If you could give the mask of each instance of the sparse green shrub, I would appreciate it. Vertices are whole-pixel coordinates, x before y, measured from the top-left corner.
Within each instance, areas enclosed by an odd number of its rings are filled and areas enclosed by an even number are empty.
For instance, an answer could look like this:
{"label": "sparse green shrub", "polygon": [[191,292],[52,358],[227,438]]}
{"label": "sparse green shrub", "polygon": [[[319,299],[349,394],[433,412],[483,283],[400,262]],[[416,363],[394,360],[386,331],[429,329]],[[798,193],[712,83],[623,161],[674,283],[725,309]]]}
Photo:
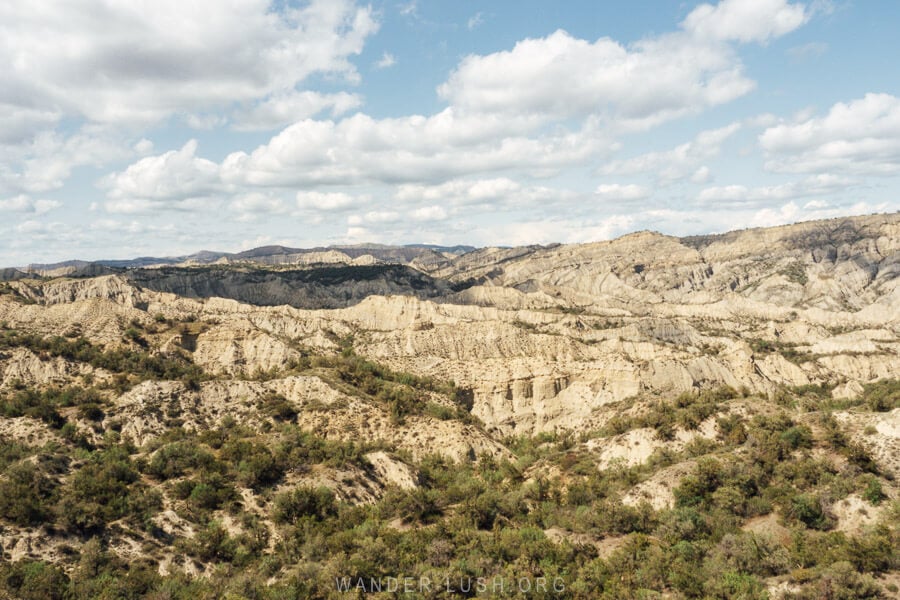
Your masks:
{"label": "sparse green shrub", "polygon": [[233,560],[238,549],[237,542],[228,533],[220,522],[211,522],[208,526],[198,532],[189,547],[190,553],[205,561],[218,561],[229,562]]}
{"label": "sparse green shrub", "polygon": [[56,489],[56,483],[44,474],[38,466],[29,462],[21,462],[7,469],[4,475],[0,480],[0,517],[21,526],[36,525],[46,521],[52,517],[52,502]]}
{"label": "sparse green shrub", "polygon": [[868,481],[865,491],[863,493],[863,498],[865,499],[873,505],[878,505],[887,498],[883,491],[881,483],[877,478],[872,477]]}
{"label": "sparse green shrub", "polygon": [[211,469],[215,464],[215,457],[192,441],[183,442],[175,442],[162,447],[154,453],[146,469],[147,473],[161,480],[166,480],[183,475],[192,469]]}
{"label": "sparse green shrub", "polygon": [[730,600],[736,598],[744,600],[769,600],[769,595],[763,582],[752,575],[731,571],[723,573],[720,577],[709,578],[704,586],[707,598],[721,600]]}
{"label": "sparse green shrub", "polygon": [[313,488],[300,486],[275,496],[273,518],[279,523],[296,524],[300,519],[307,518],[321,520],[338,513],[334,495],[330,489],[325,487]]}
{"label": "sparse green shrub", "polygon": [[862,395],[863,401],[871,410],[881,412],[886,412],[894,409],[900,407],[900,379],[884,379],[876,382],[864,385],[864,391]]}
{"label": "sparse green shrub", "polygon": [[237,474],[238,483],[247,487],[258,488],[273,484],[283,476],[283,466],[266,446],[246,440],[234,440],[226,443],[221,450],[221,458],[231,463]]}
{"label": "sparse green shrub", "polygon": [[264,413],[279,421],[287,421],[291,422],[296,420],[298,412],[294,405],[282,395],[273,393],[263,396],[260,400],[260,405]]}
{"label": "sparse green shrub", "polygon": [[3,566],[0,570],[0,580],[4,588],[15,598],[22,600],[63,600],[68,597],[67,590],[69,579],[61,568],[42,561],[21,561]]}
{"label": "sparse green shrub", "polygon": [[94,452],[87,463],[72,474],[65,486],[60,489],[57,511],[61,520],[66,526],[81,532],[95,532],[104,529],[108,523],[127,515],[131,512],[132,504],[137,495],[141,493],[141,488],[133,485],[138,479],[139,475],[130,462],[126,453],[120,448],[113,448],[103,451]]}
{"label": "sparse green shrub", "polygon": [[822,498],[808,494],[798,494],[791,499],[788,515],[810,528],[824,531],[830,529],[834,526],[835,522],[834,518],[828,514]]}

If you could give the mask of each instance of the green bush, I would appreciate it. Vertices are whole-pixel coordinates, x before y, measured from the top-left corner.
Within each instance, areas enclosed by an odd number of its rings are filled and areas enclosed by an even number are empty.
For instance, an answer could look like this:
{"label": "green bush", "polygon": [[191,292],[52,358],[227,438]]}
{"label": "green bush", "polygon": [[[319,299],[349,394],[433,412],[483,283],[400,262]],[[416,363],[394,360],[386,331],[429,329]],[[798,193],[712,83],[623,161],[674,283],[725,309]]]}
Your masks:
{"label": "green bush", "polygon": [[0,567],[0,580],[7,591],[15,598],[23,600],[65,600],[68,596],[67,591],[69,580],[61,568],[41,561],[21,561]]}
{"label": "green bush", "polygon": [[230,562],[234,559],[238,549],[238,545],[235,539],[231,537],[220,522],[212,522],[197,533],[189,546],[189,550],[192,554],[205,561],[219,561]]}
{"label": "green bush", "polygon": [[337,510],[334,494],[330,489],[325,487],[313,488],[302,486],[281,493],[275,497],[273,516],[276,522],[281,523],[296,524],[300,519],[309,518],[321,520],[336,514]]}
{"label": "green bush", "polygon": [[789,509],[788,514],[792,518],[796,519],[812,529],[823,530],[831,529],[835,523],[834,518],[830,516],[824,506],[823,500],[820,497],[808,494],[798,494],[792,498]]}
{"label": "green bush", "polygon": [[5,519],[21,526],[36,525],[44,522],[50,519],[52,515],[52,503],[57,486],[55,482],[48,477],[34,464],[27,462],[17,464],[6,470],[4,477],[0,481],[0,516]]}
{"label": "green bush", "polygon": [[282,395],[273,393],[263,396],[260,400],[260,406],[264,413],[279,421],[286,421],[291,422],[296,420],[298,412],[294,405]]}
{"label": "green bush", "polygon": [[884,379],[876,382],[864,385],[862,399],[869,408],[874,411],[885,412],[900,407],[900,379]]}
{"label": "green bush", "polygon": [[284,469],[282,463],[278,461],[271,451],[264,445],[244,440],[228,441],[221,449],[221,458],[231,463],[237,474],[237,480],[241,485],[252,488],[259,488],[270,485],[276,482],[282,477]]}
{"label": "green bush", "polygon": [[875,506],[879,505],[883,500],[887,498],[883,491],[881,483],[878,479],[871,477],[868,481],[865,491],[863,493],[863,498],[865,499]]}
{"label": "green bush", "polygon": [[704,586],[706,594],[705,598],[727,600],[738,598],[742,600],[769,600],[769,595],[764,584],[752,575],[730,571],[725,573],[720,577],[709,578]]}
{"label": "green bush", "polygon": [[57,511],[65,525],[81,532],[93,532],[103,530],[107,524],[129,514],[135,497],[140,493],[140,489],[132,485],[140,478],[124,451],[118,447],[104,451],[93,453],[87,463],[72,474],[65,486],[60,489]]}
{"label": "green bush", "polygon": [[215,457],[192,441],[169,443],[155,452],[146,468],[147,473],[161,480],[166,480],[181,476],[193,469],[212,469],[215,464]]}

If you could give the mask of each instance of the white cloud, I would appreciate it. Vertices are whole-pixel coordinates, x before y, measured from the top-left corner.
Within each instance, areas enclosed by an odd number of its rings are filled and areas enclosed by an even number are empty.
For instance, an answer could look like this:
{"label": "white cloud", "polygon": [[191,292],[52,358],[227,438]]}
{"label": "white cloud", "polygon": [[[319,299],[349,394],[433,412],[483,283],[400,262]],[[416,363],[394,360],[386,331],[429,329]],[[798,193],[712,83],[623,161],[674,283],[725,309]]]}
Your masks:
{"label": "white cloud", "polygon": [[145,138],[143,138],[133,145],[133,149],[138,155],[145,156],[151,153],[154,149],[154,145],[152,141]]}
{"label": "white cloud", "polygon": [[158,234],[163,233],[174,233],[176,230],[173,224],[161,226],[152,225],[135,220],[129,221],[123,221],[112,219],[100,219],[88,225],[91,230],[132,235],[136,235],[150,233]]}
{"label": "white cloud", "polygon": [[349,0],[315,0],[303,5],[273,12],[269,0],[236,0],[225,6],[215,0],[180,1],[164,0],[152,3],[50,0],[43,2],[8,0],[0,5],[0,73],[6,89],[5,97],[15,97],[18,110],[49,111],[103,123],[152,123],[178,113],[199,114],[238,102],[251,101],[291,89],[314,73],[326,73],[354,82],[359,77],[349,58],[361,52],[365,39],[378,29],[370,7],[357,7]]}
{"label": "white cloud", "polygon": [[[61,119],[63,113],[51,107],[37,108],[6,103],[0,97],[0,144],[19,144],[27,142],[38,132],[53,126]],[[3,85],[9,85],[6,81]]]}
{"label": "white cloud", "polygon": [[[509,181],[508,173],[527,171],[531,177],[549,177],[602,156],[615,146],[611,136],[633,129],[642,129],[733,100],[755,85],[744,76],[741,63],[726,40],[743,39],[732,34],[714,39],[704,33],[705,21],[728,20],[738,4],[725,0],[723,12],[685,20],[684,31],[645,38],[626,47],[606,37],[590,43],[560,30],[544,38],[522,40],[509,51],[464,58],[437,91],[450,105],[435,114],[376,119],[360,112],[338,120],[318,120],[311,117],[331,107],[333,117],[358,105],[359,98],[351,94],[333,95],[271,89],[262,101],[237,116],[237,128],[270,128],[286,122],[291,124],[251,152],[232,152],[218,165],[219,185],[246,192],[258,188],[411,184],[452,195],[456,203],[477,202],[477,189],[434,190],[435,185],[466,186],[463,182],[490,173],[480,181]],[[736,124],[699,134],[695,140],[670,151],[614,162],[600,170],[605,174],[631,174],[651,171],[662,184],[690,177],[703,182],[709,177],[703,161],[716,155],[722,142],[741,126]],[[765,0],[758,9],[769,15],[759,21],[774,24],[766,37],[756,25],[753,40],[783,34],[780,15],[785,5]],[[182,182],[165,183],[160,173],[153,187],[184,196]],[[213,186],[212,165],[205,165],[198,177],[187,181]],[[543,193],[535,188],[515,191],[523,203]],[[353,13],[345,2],[329,18]],[[401,6],[402,14],[416,15],[416,3]],[[174,170],[170,176],[185,182],[185,174]],[[505,190],[503,202],[511,201],[513,191]],[[410,188],[397,190],[397,197],[410,192]]]}
{"label": "white cloud", "polygon": [[144,158],[128,167],[125,171],[107,176],[100,184],[108,189],[106,207],[110,212],[140,212],[163,208],[174,208],[185,209],[206,206],[204,200],[223,190],[215,162],[196,157],[197,140],[190,140],[180,150],[167,152],[161,155]]}
{"label": "white cloud", "polygon": [[22,234],[35,235],[45,235],[60,232],[66,229],[64,223],[58,222],[49,222],[33,220],[27,220],[15,226],[15,231]]}
{"label": "white cloud", "polygon": [[477,227],[471,232],[468,243],[476,243],[487,246],[519,245],[559,243],[583,243],[611,239],[633,229],[636,220],[633,216],[618,214],[594,220],[578,220],[563,218],[559,216],[537,220],[524,220],[487,227]]}
{"label": "white cloud", "polygon": [[468,19],[467,24],[467,29],[471,31],[481,26],[484,22],[484,17],[483,13],[479,11],[474,15]]}
{"label": "white cloud", "polygon": [[27,195],[22,194],[11,198],[5,199],[0,199],[0,211],[5,212],[32,213],[39,214],[43,214],[61,206],[61,202],[53,200],[39,199],[36,200]]}
{"label": "white cloud", "polygon": [[666,151],[649,153],[626,159],[613,161],[601,167],[598,172],[605,175],[624,175],[647,174],[655,176],[659,184],[663,185],[690,177],[707,178],[710,170],[702,163],[715,157],[720,153],[722,145],[741,128],[740,123],[733,123],[724,127],[700,132],[693,140]]}
{"label": "white cloud", "polygon": [[456,179],[437,185],[405,184],[397,187],[394,198],[399,201],[412,204],[426,202],[439,202],[443,205],[451,207],[456,211],[477,209],[490,211],[506,207],[515,209],[540,203],[547,203],[564,200],[573,197],[573,192],[555,189],[543,186],[525,185],[505,177],[487,179]]}
{"label": "white cloud", "polygon": [[360,243],[373,241],[375,238],[372,233],[368,228],[356,226],[349,226],[347,229],[345,234],[340,241],[347,243]]}
{"label": "white cloud", "polygon": [[212,113],[190,113],[183,116],[183,121],[190,129],[204,131],[212,130],[220,127],[226,124],[227,120],[223,115]]}
{"label": "white cloud", "polygon": [[254,238],[241,241],[240,246],[241,250],[248,250],[271,244],[272,242],[272,237],[267,235],[261,235]]}
{"label": "white cloud", "polygon": [[732,185],[706,188],[698,194],[697,199],[699,203],[707,205],[752,205],[777,200],[786,200],[818,195],[826,195],[846,190],[856,184],[855,181],[842,177],[826,174],[809,177],[800,181],[770,186],[749,187],[742,185]]}
{"label": "white cloud", "polygon": [[690,181],[694,183],[701,184],[708,183],[711,179],[711,172],[708,166],[703,165],[696,170],[690,177]]}
{"label": "white cloud", "polygon": [[378,211],[370,211],[361,215],[350,215],[347,220],[349,226],[357,226],[365,224],[377,224],[394,223],[400,221],[402,216],[400,212],[389,210],[382,210]]}
{"label": "white cloud", "polygon": [[396,59],[392,53],[385,51],[380,59],[375,63],[375,67],[379,69],[383,69],[388,68],[396,64]]}
{"label": "white cloud", "polygon": [[338,122],[307,120],[295,123],[249,154],[242,152],[232,153],[221,163],[224,181],[241,185],[304,186],[316,184],[393,183],[444,180],[462,175],[516,168],[555,169],[580,163],[609,144],[597,132],[588,129],[574,133],[560,132],[536,138],[511,135],[521,123],[492,116],[459,116],[451,107],[431,117],[414,116],[390,119],[378,119],[359,113]]}
{"label": "white cloud", "polygon": [[645,199],[651,195],[651,190],[644,186],[633,184],[600,184],[595,191],[595,195],[604,200],[609,200],[632,201]]}
{"label": "white cloud", "polygon": [[276,93],[249,109],[238,112],[233,117],[235,129],[240,131],[271,130],[312,117],[326,111],[333,116],[339,116],[362,105],[361,95],[344,92],[326,94],[310,91],[292,91]]}
{"label": "white cloud", "polygon": [[289,212],[289,206],[282,198],[268,194],[256,192],[237,194],[231,201],[229,205],[229,209],[239,214],[239,220],[246,221],[254,220],[258,216],[263,215],[284,214]]}
{"label": "white cloud", "polygon": [[412,211],[411,216],[412,220],[420,222],[431,221],[440,221],[446,219],[448,215],[443,207],[435,205],[423,206]]}
{"label": "white cloud", "polygon": [[341,192],[301,191],[296,193],[296,202],[298,207],[328,212],[340,211],[356,207],[371,200],[368,195],[360,196],[355,196]]}
{"label": "white cloud", "polygon": [[789,58],[795,62],[801,62],[819,57],[825,54],[828,49],[828,44],[823,42],[811,42],[789,48],[786,52]]}
{"label": "white cloud", "polygon": [[704,4],[697,6],[682,23],[682,27],[688,32],[697,37],[723,41],[756,42],[764,43],[793,31],[808,21],[810,14],[803,4],[795,3],[791,4],[785,0],[723,0],[715,6]]}
{"label": "white cloud", "polygon": [[459,108],[470,112],[557,118],[582,117],[589,115],[607,116],[618,128],[646,128],[670,119],[728,102],[750,91],[755,84],[744,76],[739,61],[725,44],[700,42],[684,34],[672,34],[641,40],[628,48],[606,37],[591,43],[559,30],[545,38],[522,40],[512,50],[481,56],[467,56],[438,89],[440,96]]}
{"label": "white cloud", "polygon": [[869,214],[877,212],[882,212],[888,209],[888,203],[873,204],[865,202],[858,202],[851,205],[838,205],[834,206],[823,203],[808,203],[802,206],[792,201],[779,207],[761,209],[752,216],[749,222],[749,226],[762,227],[769,227],[805,221],[838,217]]}
{"label": "white cloud", "polygon": [[773,171],[818,173],[837,172],[894,176],[900,168],[900,98],[887,94],[871,94],[846,104],[837,102],[825,117],[808,119],[770,127],[759,136],[760,144],[767,154],[766,168]]}
{"label": "white cloud", "polygon": [[40,193],[61,188],[75,168],[89,165],[98,167],[112,160],[127,158],[132,155],[132,151],[121,139],[107,131],[86,126],[67,136],[48,130],[35,135],[26,143],[0,149],[0,193]]}
{"label": "white cloud", "polygon": [[508,178],[501,178],[474,180],[454,180],[438,185],[429,185],[408,184],[399,186],[395,195],[398,200],[409,201],[432,201],[439,200],[462,205],[502,199],[512,194],[518,193],[523,189],[521,184]]}

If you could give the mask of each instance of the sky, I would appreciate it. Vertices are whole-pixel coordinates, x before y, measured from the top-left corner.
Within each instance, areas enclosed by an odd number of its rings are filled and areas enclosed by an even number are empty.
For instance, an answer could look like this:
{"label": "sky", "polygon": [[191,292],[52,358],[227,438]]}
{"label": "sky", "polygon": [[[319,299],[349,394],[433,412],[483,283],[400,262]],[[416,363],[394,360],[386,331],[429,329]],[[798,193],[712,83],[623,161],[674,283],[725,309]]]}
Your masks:
{"label": "sky", "polygon": [[717,3],[667,0],[372,1],[336,0],[3,0],[0,11],[0,267],[59,261],[183,255],[202,250],[237,251],[274,243],[297,247],[370,242],[489,246],[598,241],[646,229],[673,235],[703,234],[837,216],[900,211],[900,36],[900,3],[893,0],[723,0]]}

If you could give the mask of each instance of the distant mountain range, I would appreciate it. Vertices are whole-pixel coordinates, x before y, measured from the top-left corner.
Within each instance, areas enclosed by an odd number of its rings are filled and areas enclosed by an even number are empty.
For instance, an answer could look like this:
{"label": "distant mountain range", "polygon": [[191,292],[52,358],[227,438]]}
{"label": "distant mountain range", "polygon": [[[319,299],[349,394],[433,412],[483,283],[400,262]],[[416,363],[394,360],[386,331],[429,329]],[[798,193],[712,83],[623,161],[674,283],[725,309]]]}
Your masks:
{"label": "distant mountain range", "polygon": [[131,269],[164,266],[249,263],[256,264],[304,264],[365,262],[404,264],[419,263],[432,264],[476,250],[476,247],[463,245],[445,246],[426,244],[413,244],[398,246],[375,244],[360,244],[307,248],[294,248],[277,245],[265,246],[235,253],[202,250],[190,255],[163,257],[141,257],[130,259],[107,259],[94,261],[72,260],[54,263],[31,264],[26,267],[0,269],[0,280],[13,280],[35,275],[48,276],[96,276],[119,269]]}

